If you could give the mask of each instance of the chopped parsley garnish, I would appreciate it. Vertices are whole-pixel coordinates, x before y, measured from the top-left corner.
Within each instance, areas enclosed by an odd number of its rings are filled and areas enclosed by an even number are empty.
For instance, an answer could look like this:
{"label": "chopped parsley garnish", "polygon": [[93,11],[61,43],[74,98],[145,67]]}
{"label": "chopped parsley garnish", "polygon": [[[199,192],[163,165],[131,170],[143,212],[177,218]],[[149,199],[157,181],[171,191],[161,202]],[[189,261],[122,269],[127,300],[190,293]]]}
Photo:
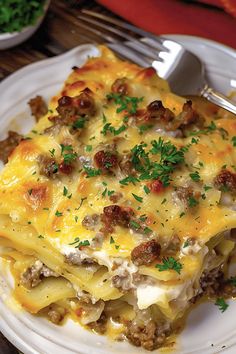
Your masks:
{"label": "chopped parsley garnish", "polygon": [[60,217],[64,214],[63,213],[58,211],[58,209],[55,214],[55,216]]}
{"label": "chopped parsley garnish", "polygon": [[210,125],[201,130],[195,131],[190,133],[189,136],[204,134],[208,134],[217,130],[217,127],[213,121],[211,121]]}
{"label": "chopped parsley garnish", "polygon": [[113,133],[114,136],[116,136],[120,134],[122,132],[127,129],[127,126],[123,124],[118,128],[117,129],[112,126],[111,123],[106,123],[103,127],[102,132],[101,130],[101,134],[106,135],[108,132]]}
{"label": "chopped parsley garnish", "polygon": [[168,199],[164,198],[161,203],[162,204],[164,204],[167,200]]}
{"label": "chopped parsley garnish", "polygon": [[115,193],[115,191],[113,190],[108,190],[107,186],[102,193],[102,196],[105,197],[107,193],[108,197],[109,197]]}
{"label": "chopped parsley garnish", "polygon": [[79,248],[83,246],[89,246],[90,244],[91,243],[87,240],[83,240],[85,241],[80,241],[80,243],[76,246],[74,247]]}
{"label": "chopped parsley garnish", "polygon": [[185,212],[181,212],[181,215],[180,213],[179,218],[182,218],[185,214]]}
{"label": "chopped parsley garnish", "polygon": [[80,240],[79,236],[78,238],[77,236],[72,243],[69,243],[69,245],[73,245],[79,242]]}
{"label": "chopped parsley garnish", "polygon": [[119,181],[120,184],[124,185],[128,185],[128,183],[132,183],[134,185],[137,183],[135,182],[139,182],[139,179],[133,176],[129,176]]}
{"label": "chopped parsley garnish", "polygon": [[72,127],[76,129],[80,129],[84,128],[84,126],[86,122],[86,121],[85,119],[81,117],[82,118],[80,118],[74,122],[72,126],[74,126]]}
{"label": "chopped parsley garnish", "polygon": [[140,221],[145,222],[147,220],[147,216],[144,214],[143,216],[142,214],[139,218]]}
{"label": "chopped parsley garnish", "polygon": [[28,190],[28,194],[31,195],[33,190],[32,188]]}
{"label": "chopped parsley garnish", "polygon": [[86,153],[87,152],[91,152],[92,150],[92,145],[87,145],[85,148]]}
{"label": "chopped parsley garnish", "polygon": [[115,245],[115,248],[118,250],[120,247],[120,245]]}
{"label": "chopped parsley garnish", "polygon": [[190,207],[194,207],[198,205],[199,204],[198,200],[197,200],[192,196],[191,195],[188,199],[188,206]]}
{"label": "chopped parsley garnish", "polygon": [[53,173],[57,173],[58,171],[59,166],[58,165],[57,163],[53,163]]}
{"label": "chopped parsley garnish", "polygon": [[80,204],[78,208],[74,209],[76,210],[79,210],[81,207],[85,199],[86,201],[87,197],[83,197],[85,198],[81,198]]}
{"label": "chopped parsley garnish", "polygon": [[50,150],[49,151],[52,157],[54,157],[55,153],[55,149],[53,148],[54,149]]}
{"label": "chopped parsley garnish", "polygon": [[151,233],[152,231],[150,228],[146,227],[144,229],[144,233],[147,234]]}
{"label": "chopped parsley garnish", "polygon": [[68,190],[64,185],[63,192],[63,196],[67,196],[68,192]]}
{"label": "chopped parsley garnish", "polygon": [[156,266],[154,266],[160,270],[158,271],[172,270],[176,271],[179,275],[183,267],[181,263],[176,260],[172,257],[165,257],[167,258],[162,258],[162,260],[163,264],[156,264]]}
{"label": "chopped parsley garnish", "polygon": [[210,186],[204,185],[204,187],[203,187],[205,191],[207,191],[213,188]]}
{"label": "chopped parsley garnish", "polygon": [[132,193],[133,197],[139,202],[142,203],[143,202],[143,198],[142,197],[135,195],[137,194]]}
{"label": "chopped parsley garnish", "polygon": [[88,240],[80,241],[80,238],[78,237],[76,237],[72,243],[69,243],[69,245],[75,245],[75,248],[79,248],[85,246],[89,246],[90,244],[90,242]]}
{"label": "chopped parsley garnish", "polygon": [[141,125],[138,127],[139,131],[140,136],[141,135],[146,131],[152,128],[154,126],[151,124],[144,124],[142,125]]}
{"label": "chopped parsley garnish", "polygon": [[148,194],[150,193],[150,189],[145,185],[143,188],[145,193]]}
{"label": "chopped parsley garnish", "polygon": [[102,114],[102,118],[104,125],[107,121],[107,119],[104,113]]}
{"label": "chopped parsley garnish", "polygon": [[101,170],[100,169],[96,169],[94,168],[88,167],[84,165],[83,167],[86,173],[87,173],[87,177],[85,178],[95,177],[101,174]]}
{"label": "chopped parsley garnish", "polygon": [[[162,183],[164,187],[168,186],[170,182],[170,176],[173,172],[176,165],[180,163],[184,162],[184,149],[182,148],[178,150],[170,141],[166,142],[160,137],[158,141],[154,140],[151,142],[152,146],[149,152],[145,151],[147,144],[142,143],[136,146],[131,150],[132,154],[131,162],[134,167],[136,171],[140,173],[139,180],[159,179]],[[153,155],[160,155],[159,160],[152,162],[149,158],[149,153]]]}
{"label": "chopped parsley garnish", "polygon": [[219,307],[219,309],[222,313],[226,311],[226,309],[230,306],[225,302],[224,298],[217,298],[215,304],[215,305]]}
{"label": "chopped parsley garnish", "polygon": [[39,239],[43,239],[45,237],[43,235],[39,235],[38,237]]}
{"label": "chopped parsley garnish", "polygon": [[199,141],[200,140],[193,137],[191,141],[191,144],[198,144]]}
{"label": "chopped parsley garnish", "polygon": [[230,284],[231,284],[236,287],[236,277],[231,277],[229,280]]}
{"label": "chopped parsley garnish", "polygon": [[72,145],[68,145],[60,144],[61,150],[61,157],[63,155],[65,151],[73,151],[73,149]]}
{"label": "chopped parsley garnish", "polygon": [[223,140],[228,140],[228,136],[229,134],[227,130],[226,130],[222,127],[218,128],[219,131]]}
{"label": "chopped parsley garnish", "polygon": [[103,128],[101,132],[101,134],[106,135],[108,131],[109,133],[111,130],[110,131],[111,127],[111,123],[106,123],[103,127]]}
{"label": "chopped parsley garnish", "polygon": [[117,106],[116,113],[119,113],[125,110],[126,111],[130,114],[135,114],[137,111],[139,101],[140,103],[143,99],[143,97],[137,98],[139,97],[133,97],[122,95],[118,93],[111,93],[106,95],[107,99],[110,100],[112,99]]}
{"label": "chopped parsley garnish", "polygon": [[189,244],[189,240],[186,240],[183,245],[183,249],[184,248],[188,247],[190,243]]}
{"label": "chopped parsley garnish", "polygon": [[104,198],[107,192],[107,188],[106,187],[102,193],[102,195]]}
{"label": "chopped parsley garnish", "polygon": [[67,153],[69,154],[65,154],[63,155],[64,159],[64,163],[66,164],[69,164],[77,158],[77,153]]}
{"label": "chopped parsley garnish", "polygon": [[73,152],[73,147],[70,145],[68,145],[60,144],[61,148],[61,157],[62,155],[64,159],[64,163],[67,164],[69,164],[77,158],[77,153]]}
{"label": "chopped parsley garnish", "polygon": [[114,244],[115,242],[113,237],[111,235],[110,240],[110,244]]}
{"label": "chopped parsley garnish", "polygon": [[74,217],[76,224],[78,221],[78,216],[76,216]]}
{"label": "chopped parsley garnish", "polygon": [[194,172],[189,174],[190,178],[194,181],[196,182],[200,181],[200,176],[198,171],[196,171]]}
{"label": "chopped parsley garnish", "polygon": [[233,136],[231,140],[232,143],[235,148],[236,146],[236,136]]}
{"label": "chopped parsley garnish", "polygon": [[129,224],[131,228],[134,228],[136,230],[140,229],[140,227],[141,227],[139,223],[134,220],[131,220]]}

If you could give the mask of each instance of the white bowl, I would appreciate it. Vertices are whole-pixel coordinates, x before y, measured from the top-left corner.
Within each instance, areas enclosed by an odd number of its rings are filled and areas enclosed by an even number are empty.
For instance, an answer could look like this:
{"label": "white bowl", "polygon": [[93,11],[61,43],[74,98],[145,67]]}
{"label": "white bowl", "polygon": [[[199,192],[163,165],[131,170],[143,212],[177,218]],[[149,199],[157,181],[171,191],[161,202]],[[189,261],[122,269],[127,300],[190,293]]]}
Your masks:
{"label": "white bowl", "polygon": [[6,33],[0,34],[0,50],[10,48],[17,45],[21,43],[27,39],[34,34],[35,31],[37,30],[44,18],[50,3],[50,0],[46,0],[44,7],[44,11],[42,15],[37,19],[35,24],[25,27],[19,32]]}

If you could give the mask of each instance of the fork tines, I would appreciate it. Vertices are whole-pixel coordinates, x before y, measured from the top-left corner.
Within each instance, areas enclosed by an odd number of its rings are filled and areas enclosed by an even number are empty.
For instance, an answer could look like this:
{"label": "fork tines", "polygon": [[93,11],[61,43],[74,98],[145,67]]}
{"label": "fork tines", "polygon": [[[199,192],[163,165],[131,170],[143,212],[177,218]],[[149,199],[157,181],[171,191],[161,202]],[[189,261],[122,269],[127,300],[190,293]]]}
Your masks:
{"label": "fork tines", "polygon": [[144,67],[150,66],[155,59],[156,61],[159,52],[166,49],[163,45],[163,39],[121,20],[88,10],[82,10],[82,14],[77,16],[80,20],[79,26],[86,30],[88,38],[90,33],[97,36],[100,43],[102,38],[108,46],[122,57],[130,60]]}

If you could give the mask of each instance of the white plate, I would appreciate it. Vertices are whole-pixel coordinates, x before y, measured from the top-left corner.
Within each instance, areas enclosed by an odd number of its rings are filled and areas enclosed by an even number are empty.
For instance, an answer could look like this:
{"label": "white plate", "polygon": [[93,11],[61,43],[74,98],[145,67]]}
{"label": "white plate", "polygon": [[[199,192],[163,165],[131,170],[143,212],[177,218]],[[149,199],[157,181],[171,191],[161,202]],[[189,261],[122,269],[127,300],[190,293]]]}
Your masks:
{"label": "white plate", "polygon": [[[132,346],[127,343],[112,342],[102,336],[96,335],[84,330],[78,325],[69,320],[63,327],[53,325],[44,319],[35,317],[21,310],[13,309],[9,298],[9,290],[11,286],[11,279],[3,271],[0,275],[0,329],[7,338],[25,354],[51,354],[55,352],[59,354],[120,354],[120,352],[127,354],[147,353],[146,351]],[[2,138],[6,130],[10,127],[24,133],[30,129],[34,122],[30,115],[27,105],[28,100],[38,94],[48,99],[58,91],[74,65],[81,66],[88,56],[97,55],[99,51],[92,45],[83,45],[55,58],[45,60],[28,66],[16,72],[0,84],[0,95],[1,99],[0,112],[2,132]],[[222,352],[232,354],[236,353],[236,329],[234,315],[236,308],[236,302],[230,301],[230,308],[223,315],[213,303],[202,304],[192,311],[188,319],[186,328],[177,341],[175,353],[188,354],[210,354]],[[205,62],[207,77],[210,85],[221,92],[226,93],[236,88],[236,52],[232,49],[215,42],[195,37],[176,35],[167,36],[179,42],[198,55]]]}

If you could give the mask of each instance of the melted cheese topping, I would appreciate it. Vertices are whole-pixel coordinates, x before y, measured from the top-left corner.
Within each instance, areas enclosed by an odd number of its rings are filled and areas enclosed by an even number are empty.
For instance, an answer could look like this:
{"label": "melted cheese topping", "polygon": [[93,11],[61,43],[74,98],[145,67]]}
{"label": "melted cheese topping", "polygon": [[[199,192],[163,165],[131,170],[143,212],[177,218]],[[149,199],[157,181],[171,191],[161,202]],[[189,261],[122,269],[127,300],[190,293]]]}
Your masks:
{"label": "melted cheese topping", "polygon": [[[172,320],[179,316],[187,305],[187,301],[196,293],[192,288],[197,286],[204,267],[204,262],[207,246],[215,236],[236,227],[236,214],[234,208],[220,204],[222,192],[215,188],[213,180],[225,164],[231,171],[235,170],[236,157],[235,148],[231,141],[236,131],[236,122],[230,116],[214,120],[214,129],[206,133],[198,133],[194,142],[192,136],[179,138],[154,126],[141,134],[136,124],[128,124],[125,130],[116,136],[110,132],[103,134],[104,125],[109,123],[116,129],[120,128],[127,114],[126,110],[118,113],[116,104],[105,97],[111,92],[111,86],[117,78],[127,78],[131,97],[143,98],[138,104],[138,110],[145,109],[150,102],[159,100],[177,115],[181,113],[182,107],[186,100],[171,93],[166,82],[158,77],[151,71],[117,59],[107,48],[101,48],[101,56],[97,58],[90,58],[84,66],[73,71],[67,80],[61,92],[51,99],[48,114],[39,121],[26,140],[22,141],[12,154],[0,177],[0,222],[1,230],[0,243],[6,247],[12,247],[29,259],[28,263],[16,260],[15,273],[16,279],[36,258],[62,277],[39,284],[48,293],[58,281],[62,283],[58,285],[59,298],[50,298],[55,302],[65,297],[72,297],[75,293],[70,284],[76,289],[90,293],[93,298],[106,301],[120,298],[124,295],[122,290],[113,286],[111,278],[116,275],[121,276],[126,272],[130,278],[130,289],[134,289],[132,304],[136,301],[139,309],[145,309],[154,304],[160,307],[163,314]],[[115,142],[118,156],[128,155],[135,146],[141,143],[147,144],[147,152],[151,147],[151,142],[161,137],[178,148],[189,147],[184,153],[184,162],[174,168],[169,186],[156,193],[144,190],[148,182],[144,180],[137,183],[120,184],[121,180],[127,177],[121,170],[114,174],[102,174],[89,178],[83,170],[83,166],[96,168],[93,158],[96,152]],[[108,196],[117,193],[122,196],[118,203],[122,207],[131,207],[137,217],[145,215],[146,225],[151,231],[150,235],[142,235],[138,232],[117,225],[110,241],[110,236],[105,236],[101,247],[90,248],[99,230],[86,229],[82,223],[86,216],[96,214],[101,215],[105,206],[113,204]],[[57,115],[58,99],[64,95],[73,97],[79,95],[86,87],[92,91],[96,106],[96,114],[88,120],[79,137],[71,134],[68,126],[62,126],[57,134],[44,133],[45,129],[51,126],[49,118]],[[161,259],[149,265],[135,266],[131,261],[131,251],[142,242],[155,238],[165,250],[177,234],[181,247],[173,256],[182,264],[181,273],[169,268],[161,272],[155,265],[161,263]],[[49,178],[41,174],[39,156],[44,155],[62,160],[61,144],[70,145],[78,156],[76,168],[71,175]],[[16,292],[17,299],[31,312],[36,312],[50,303],[45,299],[37,305],[33,302],[40,299],[35,292],[25,292],[21,286]],[[175,192],[180,187],[191,187],[199,197],[196,207],[186,207]],[[75,254],[82,259],[91,258],[96,261],[97,265],[72,265],[65,262],[65,255]],[[137,272],[153,282],[141,281],[137,287],[132,276]],[[81,251],[75,249],[77,238],[88,243]],[[196,182],[191,179],[190,174],[198,171],[201,179]],[[221,263],[225,260],[232,248],[227,246],[227,252],[222,252]],[[209,113],[205,118],[205,126],[209,126],[213,118]],[[194,239],[196,244],[183,247],[187,239]],[[69,282],[63,291],[63,280]],[[225,128],[227,132],[226,137],[221,134]],[[172,300],[176,300],[174,306],[170,305]]]}

